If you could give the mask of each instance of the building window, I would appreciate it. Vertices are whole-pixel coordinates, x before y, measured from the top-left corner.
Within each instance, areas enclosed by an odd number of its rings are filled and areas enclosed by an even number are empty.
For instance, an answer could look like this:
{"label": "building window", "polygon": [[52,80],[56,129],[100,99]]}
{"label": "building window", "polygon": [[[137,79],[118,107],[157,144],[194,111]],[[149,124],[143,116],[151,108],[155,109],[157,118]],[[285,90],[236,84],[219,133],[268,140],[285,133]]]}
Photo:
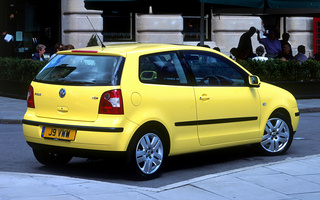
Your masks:
{"label": "building window", "polygon": [[[201,17],[199,16],[182,16],[184,21],[184,29],[183,31],[184,41],[199,41],[200,39],[200,23]],[[211,31],[211,25],[210,20],[211,22],[209,15],[205,15],[204,22],[204,38],[206,41],[211,40],[211,34],[210,29]]]}
{"label": "building window", "polygon": [[103,16],[103,33],[102,31],[104,41],[106,42],[111,41],[134,41],[135,39],[135,34],[134,26],[135,28],[134,21],[135,23],[134,15],[135,14],[131,13],[111,12],[109,13],[104,13]]}

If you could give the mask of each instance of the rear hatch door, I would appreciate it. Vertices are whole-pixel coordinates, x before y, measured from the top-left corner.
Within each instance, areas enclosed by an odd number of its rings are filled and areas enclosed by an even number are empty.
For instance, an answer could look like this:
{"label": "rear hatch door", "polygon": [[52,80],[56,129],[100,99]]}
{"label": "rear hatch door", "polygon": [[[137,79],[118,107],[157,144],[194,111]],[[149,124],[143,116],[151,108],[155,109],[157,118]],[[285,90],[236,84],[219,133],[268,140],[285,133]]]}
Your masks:
{"label": "rear hatch door", "polygon": [[36,116],[49,118],[69,120],[86,121],[92,122],[96,120],[98,115],[100,100],[103,93],[110,90],[120,88],[120,79],[124,62],[124,58],[119,56],[99,56],[77,55],[58,55],[38,74],[32,84],[34,89],[35,101],[35,112]]}

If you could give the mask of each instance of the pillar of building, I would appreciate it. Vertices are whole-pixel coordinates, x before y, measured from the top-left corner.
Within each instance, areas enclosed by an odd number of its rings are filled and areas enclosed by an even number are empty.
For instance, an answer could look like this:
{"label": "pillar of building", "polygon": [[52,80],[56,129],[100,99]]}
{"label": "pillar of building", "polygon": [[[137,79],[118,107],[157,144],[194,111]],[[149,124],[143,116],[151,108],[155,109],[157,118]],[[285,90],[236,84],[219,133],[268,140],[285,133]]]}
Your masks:
{"label": "pillar of building", "polygon": [[136,41],[139,42],[163,43],[179,44],[183,44],[183,37],[182,33],[183,29],[183,18],[179,15],[171,14],[173,15],[164,15],[142,14],[136,14]]}
{"label": "pillar of building", "polygon": [[286,20],[286,30],[290,35],[289,41],[292,47],[293,54],[294,56],[297,52],[297,47],[300,45],[304,45],[306,48],[306,56],[313,56],[313,18],[309,17],[287,17]]}
{"label": "pillar of building", "polygon": [[[71,44],[75,46],[75,48],[79,48],[86,47],[89,40],[94,33],[95,35],[94,28],[102,40],[101,32],[103,29],[103,19],[101,15],[103,11],[91,10],[87,10],[84,6],[84,0],[61,0],[61,18],[62,44]],[[94,29],[93,29],[88,19],[89,18],[92,24]]]}

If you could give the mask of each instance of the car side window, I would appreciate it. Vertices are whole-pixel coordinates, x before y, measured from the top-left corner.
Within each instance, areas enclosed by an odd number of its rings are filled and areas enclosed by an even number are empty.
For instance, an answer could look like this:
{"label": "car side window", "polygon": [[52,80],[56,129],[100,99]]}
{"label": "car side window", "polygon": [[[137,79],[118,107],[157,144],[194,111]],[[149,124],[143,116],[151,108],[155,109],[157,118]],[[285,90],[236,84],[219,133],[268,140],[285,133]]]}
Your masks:
{"label": "car side window", "polygon": [[197,85],[202,86],[245,86],[246,84],[245,78],[246,76],[244,71],[233,63],[225,58],[219,55],[212,53],[208,52],[192,51],[184,51],[183,53],[187,61],[190,66],[197,83]]}
{"label": "car side window", "polygon": [[171,85],[186,85],[188,82],[184,69],[176,53],[174,52],[168,52],[164,53],[154,54],[142,56],[139,59],[139,77],[141,82],[146,83],[160,84]]}

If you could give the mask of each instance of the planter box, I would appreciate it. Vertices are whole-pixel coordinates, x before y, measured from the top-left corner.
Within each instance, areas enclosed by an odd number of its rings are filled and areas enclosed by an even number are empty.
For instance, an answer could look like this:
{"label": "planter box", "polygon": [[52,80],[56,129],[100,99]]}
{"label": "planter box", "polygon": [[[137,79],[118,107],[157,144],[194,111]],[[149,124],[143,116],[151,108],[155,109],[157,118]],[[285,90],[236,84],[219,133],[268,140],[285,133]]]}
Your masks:
{"label": "planter box", "polygon": [[298,81],[280,81],[278,82],[269,82],[272,84],[287,90],[292,93],[295,97],[297,99],[319,98],[320,98],[320,81],[306,81],[302,82]]}
{"label": "planter box", "polygon": [[0,80],[0,94],[1,96],[5,96],[22,99],[26,99],[30,83],[31,82],[22,82],[10,80]]}

